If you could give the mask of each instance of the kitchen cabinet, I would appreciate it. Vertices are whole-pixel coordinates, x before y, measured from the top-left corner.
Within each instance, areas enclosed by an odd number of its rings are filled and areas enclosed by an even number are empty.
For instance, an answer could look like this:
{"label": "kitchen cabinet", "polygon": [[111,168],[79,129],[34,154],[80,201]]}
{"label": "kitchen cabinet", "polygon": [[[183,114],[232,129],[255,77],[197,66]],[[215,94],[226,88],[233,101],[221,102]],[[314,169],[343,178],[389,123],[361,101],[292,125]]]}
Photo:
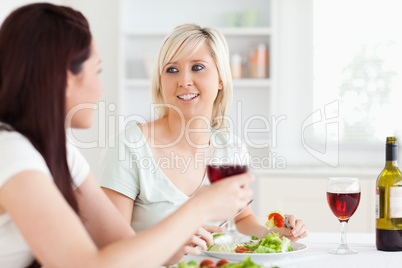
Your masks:
{"label": "kitchen cabinet", "polygon": [[[203,27],[212,27],[221,31],[226,37],[231,55],[240,54],[243,60],[245,77],[234,79],[234,97],[230,112],[233,130],[238,136],[242,136],[245,125],[260,129],[267,128],[267,121],[270,115],[270,96],[275,73],[271,59],[275,57],[272,52],[272,38],[274,37],[272,23],[272,15],[275,0],[251,0],[246,3],[242,0],[224,1],[216,1],[208,0],[200,2],[195,2],[174,0],[169,2],[153,0],[148,1],[130,0],[121,0],[120,5],[120,54],[119,58],[121,71],[119,87],[119,114],[125,116],[125,120],[148,121],[152,118],[150,84],[150,76],[155,56],[166,34],[176,26],[180,24],[189,22],[198,24]],[[250,52],[260,44],[264,44],[268,49],[268,78],[248,78],[248,58]],[[259,140],[267,139],[267,131],[263,132],[254,131],[249,138]],[[257,115],[256,119],[252,118]]]}

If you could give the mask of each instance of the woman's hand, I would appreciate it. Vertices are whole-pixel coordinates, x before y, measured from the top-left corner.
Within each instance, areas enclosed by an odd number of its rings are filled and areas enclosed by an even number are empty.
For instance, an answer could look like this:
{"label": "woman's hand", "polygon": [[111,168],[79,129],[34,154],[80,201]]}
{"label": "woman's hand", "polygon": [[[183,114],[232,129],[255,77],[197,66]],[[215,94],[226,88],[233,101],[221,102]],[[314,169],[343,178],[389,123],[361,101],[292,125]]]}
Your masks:
{"label": "woman's hand", "polygon": [[296,219],[294,215],[286,215],[284,216],[288,218],[289,225],[293,227],[293,229],[289,229],[285,227],[281,228],[273,228],[268,231],[272,232],[270,231],[278,232],[280,236],[284,236],[291,240],[293,242],[297,241],[301,238],[304,238],[308,236],[307,228],[305,224],[300,219]]}
{"label": "woman's hand", "polygon": [[202,225],[204,226],[200,227],[195,235],[193,235],[187,243],[187,247],[185,247],[185,254],[192,254],[196,255],[200,254],[200,250],[196,247],[200,247],[203,250],[207,250],[207,244],[212,245],[214,244],[213,237],[212,233],[220,233],[224,231],[222,227],[207,225]]}
{"label": "woman's hand", "polygon": [[216,182],[208,186],[203,186],[192,199],[196,199],[200,202],[202,202],[202,211],[207,216],[207,221],[225,220],[232,217],[241,209],[245,207],[253,194],[252,190],[248,188],[248,184],[252,182],[254,178],[250,173],[244,173],[239,175],[229,177]]}
{"label": "woman's hand", "polygon": [[183,257],[183,256],[188,254],[197,255],[201,253],[198,247],[199,247],[203,250],[207,250],[207,244],[212,245],[213,243],[213,237],[211,233],[219,233],[223,232],[223,228],[221,227],[208,225],[204,225],[198,229],[197,233],[192,236],[182,248],[173,255],[165,265],[173,265],[179,262]]}

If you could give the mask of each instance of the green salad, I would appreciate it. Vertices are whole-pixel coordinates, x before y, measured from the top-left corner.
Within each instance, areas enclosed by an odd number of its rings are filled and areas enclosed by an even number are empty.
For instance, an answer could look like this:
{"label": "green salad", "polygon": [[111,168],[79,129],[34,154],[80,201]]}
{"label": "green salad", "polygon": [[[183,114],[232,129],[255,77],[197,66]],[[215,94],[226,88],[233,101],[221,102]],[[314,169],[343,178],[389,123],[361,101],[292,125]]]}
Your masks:
{"label": "green salad", "polygon": [[[228,263],[225,264],[221,266],[218,267],[222,268],[264,268],[264,266],[259,265],[253,262],[250,257],[245,257],[243,261],[242,262]],[[208,266],[200,266],[197,262],[193,261],[189,261],[191,262],[181,262],[176,265],[178,266],[170,267],[171,268],[203,268]],[[274,268],[278,268],[276,267],[271,267]],[[169,268],[169,267],[170,266],[166,267]]]}
{"label": "green salad", "polygon": [[259,239],[253,236],[251,241],[246,243],[226,245],[216,245],[208,246],[208,251],[220,252],[231,253],[276,253],[293,251],[293,249],[288,238],[284,237],[281,239],[278,233],[272,232],[274,233],[269,233],[265,238]]}

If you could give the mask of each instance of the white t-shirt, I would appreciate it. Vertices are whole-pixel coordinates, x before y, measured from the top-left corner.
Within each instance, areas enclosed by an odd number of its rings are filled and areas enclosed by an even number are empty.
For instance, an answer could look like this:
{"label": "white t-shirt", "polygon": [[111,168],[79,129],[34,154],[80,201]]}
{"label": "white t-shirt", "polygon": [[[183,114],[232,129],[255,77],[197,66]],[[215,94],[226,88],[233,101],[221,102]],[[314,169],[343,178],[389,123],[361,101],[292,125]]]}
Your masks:
{"label": "white t-shirt", "polygon": [[[7,180],[20,173],[29,170],[33,170],[42,172],[52,179],[51,174],[42,155],[37,151],[27,138],[15,131],[10,131],[0,130],[0,189]],[[28,245],[17,227],[13,222],[8,213],[0,214],[0,268],[17,267],[27,267],[33,260],[33,255]],[[67,159],[71,174],[76,187],[78,187],[87,177],[90,169],[86,160],[74,146],[67,142]]]}
{"label": "white t-shirt", "polygon": [[[163,172],[157,164],[163,165],[164,161],[157,161],[153,156],[151,149],[137,124],[133,124],[121,132],[117,135],[110,138],[107,148],[102,152],[100,174],[98,181],[102,187],[108,188],[120,193],[134,200],[134,205],[131,225],[137,233],[149,227],[154,225],[172,213],[190,198],[177,188]],[[221,144],[229,142],[229,139],[238,139],[232,135],[226,136],[221,132],[212,130],[211,141]],[[209,183],[207,176],[205,176],[201,186]]]}

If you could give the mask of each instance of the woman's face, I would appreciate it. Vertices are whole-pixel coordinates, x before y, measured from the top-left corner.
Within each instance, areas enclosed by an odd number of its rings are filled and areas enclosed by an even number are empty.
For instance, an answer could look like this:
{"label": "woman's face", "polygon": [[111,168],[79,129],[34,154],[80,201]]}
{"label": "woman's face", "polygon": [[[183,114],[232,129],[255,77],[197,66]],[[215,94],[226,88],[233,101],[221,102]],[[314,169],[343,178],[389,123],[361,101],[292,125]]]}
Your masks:
{"label": "woman's face", "polygon": [[[207,116],[209,119],[212,114],[213,104],[216,98],[219,89],[222,89],[222,83],[219,78],[218,70],[215,62],[209,50],[208,46],[204,44],[192,55],[174,62],[169,63],[162,69],[161,79],[162,93],[166,104],[172,105],[178,108],[183,113],[185,120],[197,115]],[[169,108],[169,113],[173,110]]]}
{"label": "woman's face", "polygon": [[67,73],[66,104],[67,111],[66,122],[66,127],[79,128],[88,128],[92,126],[93,120],[93,115],[98,101],[103,90],[103,86],[98,76],[101,69],[101,60],[94,40],[91,45],[91,56],[83,63],[81,72],[76,75],[69,71]]}

